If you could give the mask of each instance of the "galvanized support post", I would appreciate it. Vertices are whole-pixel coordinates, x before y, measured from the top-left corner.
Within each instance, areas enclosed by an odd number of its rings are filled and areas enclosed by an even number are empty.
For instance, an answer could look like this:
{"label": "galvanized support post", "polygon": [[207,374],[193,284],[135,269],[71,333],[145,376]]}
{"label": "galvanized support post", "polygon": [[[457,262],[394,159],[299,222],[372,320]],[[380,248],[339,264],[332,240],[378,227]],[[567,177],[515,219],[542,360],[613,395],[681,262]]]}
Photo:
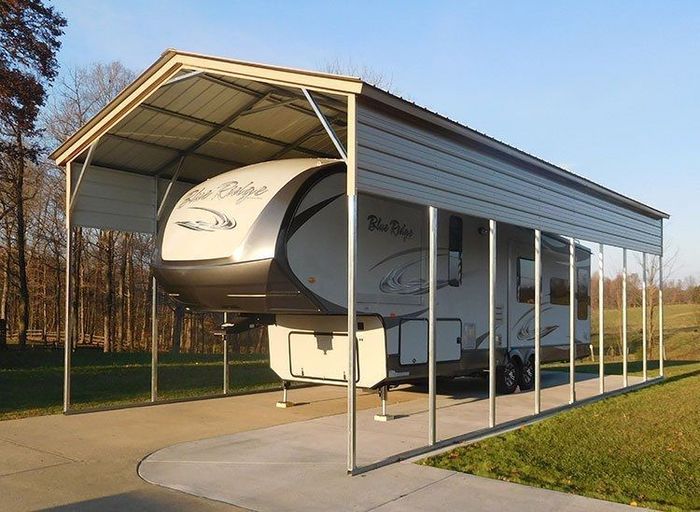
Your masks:
{"label": "galvanized support post", "polygon": [[643,380],[645,383],[648,379],[647,356],[647,253],[642,253],[642,267],[643,265],[642,274],[642,351],[643,373]]}
{"label": "galvanized support post", "polygon": [[623,248],[622,289],[622,331],[623,353],[623,386],[628,387],[628,353],[627,324],[627,252],[626,248]]}
{"label": "galvanized support post", "polygon": [[437,238],[438,212],[437,208],[431,206],[428,208],[429,220],[428,225],[429,247],[429,277],[428,332],[428,363],[429,389],[428,406],[429,414],[428,443],[431,447],[436,441],[436,324],[436,303],[437,281]]}
{"label": "galvanized support post", "polygon": [[534,413],[538,415],[541,411],[541,349],[541,258],[541,232],[538,228],[535,232],[535,290],[534,327],[535,331],[534,336],[534,372],[535,404]]}
{"label": "galvanized support post", "polygon": [[72,342],[71,338],[72,332],[71,312],[70,308],[71,302],[71,255],[71,210],[70,206],[71,198],[71,168],[72,162],[66,163],[66,202],[65,225],[66,230],[65,277],[65,311],[64,367],[63,398],[63,413],[68,412],[71,405],[71,374],[72,352]]}
{"label": "galvanized support post", "polygon": [[348,328],[348,370],[347,374],[348,400],[348,471],[353,472],[356,467],[356,395],[355,372],[355,347],[356,325],[355,292],[356,240],[357,233],[356,224],[357,213],[356,204],[356,194],[347,196],[348,204]]}
{"label": "galvanized support post", "polygon": [[605,389],[604,378],[604,305],[604,246],[601,242],[599,246],[598,264],[599,262],[599,288],[598,292],[599,314],[599,332],[598,337],[599,345],[598,349],[599,355],[599,393],[603,394]]}
{"label": "galvanized support post", "polygon": [[569,300],[570,304],[569,311],[569,344],[570,352],[569,371],[570,375],[569,384],[569,404],[573,404],[576,400],[575,383],[576,378],[575,369],[576,347],[575,332],[576,322],[576,247],[573,236],[569,241]]}
{"label": "galvanized support post", "polygon": [[223,394],[225,395],[229,393],[229,365],[228,342],[228,336],[226,332],[226,326],[228,326],[228,313],[224,312],[223,318],[224,322],[223,345],[223,366],[224,364],[223,373]]}
{"label": "galvanized support post", "polygon": [[489,220],[489,427],[492,428],[496,426],[496,336],[495,317],[496,273],[496,233],[497,225],[495,220]]}
{"label": "galvanized support post", "polygon": [[152,288],[151,321],[151,335],[152,339],[151,348],[152,352],[151,369],[151,402],[156,402],[158,399],[158,335],[157,312],[157,281],[154,275],[152,278]]}
{"label": "galvanized support post", "polygon": [[[356,97],[352,94],[348,97],[347,128],[347,155],[346,159],[347,171],[346,181],[347,209],[347,235],[348,241],[347,252],[347,319],[348,341],[347,408],[347,471],[351,474],[356,470],[356,384],[355,380],[356,368],[356,330],[357,326],[356,315],[356,276],[357,254],[357,214],[356,159],[357,151],[356,128]],[[332,130],[327,130],[331,138],[336,144]],[[324,117],[317,112],[321,121]],[[343,155],[342,146],[338,151]],[[307,93],[313,106],[314,102]]]}
{"label": "galvanized support post", "polygon": [[659,332],[659,376],[664,377],[664,326],[663,303],[663,256],[659,254]]}

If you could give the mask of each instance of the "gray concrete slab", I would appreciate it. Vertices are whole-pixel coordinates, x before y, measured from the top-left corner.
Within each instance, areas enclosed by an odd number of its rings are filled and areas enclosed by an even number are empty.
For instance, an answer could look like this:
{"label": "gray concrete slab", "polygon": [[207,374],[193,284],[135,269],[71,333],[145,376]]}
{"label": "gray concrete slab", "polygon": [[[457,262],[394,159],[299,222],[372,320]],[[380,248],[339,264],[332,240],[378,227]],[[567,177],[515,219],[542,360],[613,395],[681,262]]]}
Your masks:
{"label": "gray concrete slab", "polygon": [[[275,407],[280,392],[263,393],[199,401],[177,403],[66,416],[51,415],[0,421],[0,508],[2,512],[46,510],[152,511],[204,511],[239,510],[231,505],[181,493],[167,488],[150,485],[137,476],[136,468],[140,460],[155,450],[171,444],[234,433],[343,412],[346,408],[346,392],[342,387],[320,386],[290,391],[290,398],[307,405],[282,410]],[[363,392],[358,394],[358,409],[375,408],[378,402],[376,394]],[[395,404],[404,400],[415,400],[416,393],[399,391],[392,394],[391,403]]]}
{"label": "gray concrete slab", "polygon": [[[143,460],[138,468],[140,476],[151,483],[261,512],[274,511],[305,511],[433,510],[519,510],[624,510],[625,506],[586,498],[419,466],[408,462],[395,464],[353,477],[345,475],[346,417],[340,414],[171,446],[157,451]],[[359,465],[368,465],[396,454],[424,446],[427,442],[426,396],[417,392],[415,400],[405,400],[392,406],[390,412],[400,417],[392,422],[375,422],[372,417],[378,409],[368,409],[357,414]],[[486,425],[488,406],[482,384],[465,381],[442,387],[438,402],[438,436],[444,439],[483,429]],[[531,392],[498,397],[497,405],[498,422],[532,416],[534,396]],[[546,372],[543,376],[543,403],[548,408],[568,403],[568,373]],[[578,398],[593,396],[597,393],[598,381],[590,376],[578,375]],[[621,387],[622,377],[610,376],[606,382],[608,391]]]}

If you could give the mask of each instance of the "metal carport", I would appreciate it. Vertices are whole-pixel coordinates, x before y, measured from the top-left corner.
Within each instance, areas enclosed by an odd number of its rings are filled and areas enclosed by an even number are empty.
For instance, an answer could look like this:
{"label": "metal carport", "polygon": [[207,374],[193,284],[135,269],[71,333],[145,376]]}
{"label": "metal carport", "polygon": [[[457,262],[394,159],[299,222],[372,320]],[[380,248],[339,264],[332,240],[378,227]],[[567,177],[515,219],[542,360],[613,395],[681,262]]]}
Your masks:
{"label": "metal carport", "polygon": [[[66,214],[69,245],[66,252],[66,325],[64,411],[70,410],[71,321],[70,316],[70,231],[73,226],[155,233],[159,221],[187,188],[225,170],[267,160],[302,156],[341,157],[347,164],[348,235],[348,335],[356,340],[355,273],[357,254],[357,192],[390,196],[425,206],[429,211],[429,407],[428,446],[436,443],[435,362],[436,229],[439,208],[489,219],[490,257],[489,295],[490,325],[490,426],[496,426],[495,375],[495,241],[498,221],[534,229],[536,276],[539,272],[541,231],[571,237],[570,282],[575,283],[574,239],[600,243],[600,269],[604,244],[622,248],[625,262],[627,249],[662,257],[664,220],[668,215],[354,78],[251,63],[167,49],[157,61],[50,156],[66,170]],[[355,472],[355,382],[348,382],[348,471]],[[151,401],[158,401],[157,351],[153,347]],[[536,278],[536,355],[539,344],[540,286]],[[540,413],[539,361],[536,361],[534,413]],[[603,340],[600,328],[600,390],[603,394]],[[350,344],[347,375],[354,375],[354,344]],[[570,402],[575,401],[573,357]],[[660,346],[663,347],[663,317],[660,313]],[[659,375],[664,376],[662,355]],[[570,300],[572,319],[575,300]],[[157,330],[154,313],[152,331]],[[626,344],[626,323],[622,338]],[[623,363],[626,382],[626,356]]]}

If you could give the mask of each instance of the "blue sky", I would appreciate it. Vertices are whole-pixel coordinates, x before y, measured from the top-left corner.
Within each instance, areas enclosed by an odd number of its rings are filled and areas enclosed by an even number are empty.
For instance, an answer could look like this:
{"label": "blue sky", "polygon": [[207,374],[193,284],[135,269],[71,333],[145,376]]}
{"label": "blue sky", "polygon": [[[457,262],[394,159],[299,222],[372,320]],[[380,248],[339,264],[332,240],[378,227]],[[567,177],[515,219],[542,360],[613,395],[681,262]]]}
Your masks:
{"label": "blue sky", "polygon": [[664,228],[670,251],[680,251],[672,277],[681,278],[690,274],[700,279],[700,15],[700,1],[555,1],[367,2],[237,1],[57,0],[53,2],[69,20],[60,59],[62,65],[83,65],[93,62],[117,60],[139,72],[170,47],[242,59],[305,68],[320,68],[335,59],[365,66],[390,78],[394,90],[421,104],[673,215]]}

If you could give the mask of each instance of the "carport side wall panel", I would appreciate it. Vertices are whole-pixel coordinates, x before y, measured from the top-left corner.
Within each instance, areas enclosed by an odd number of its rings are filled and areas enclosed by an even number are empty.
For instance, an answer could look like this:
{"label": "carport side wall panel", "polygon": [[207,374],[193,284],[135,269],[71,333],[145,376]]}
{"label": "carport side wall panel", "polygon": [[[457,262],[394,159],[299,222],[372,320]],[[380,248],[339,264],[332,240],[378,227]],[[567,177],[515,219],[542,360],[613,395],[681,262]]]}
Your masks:
{"label": "carport side wall panel", "polygon": [[420,121],[389,113],[369,102],[358,102],[358,165],[357,186],[359,191],[391,196],[415,203],[437,207],[544,231],[656,254],[661,251],[661,221],[602,198],[593,193],[562,182],[559,178],[550,178],[527,165],[517,166],[506,158],[496,158],[467,141],[460,145],[452,136],[423,128]]}
{"label": "carport side wall panel", "polygon": [[[71,225],[83,227],[114,230],[128,232],[155,233],[156,223],[154,216],[154,210],[162,201],[168,180],[97,166],[91,166],[86,171],[79,193],[75,198],[74,209],[71,215]],[[162,218],[165,218],[177,201],[192,185],[180,182],[175,182],[165,202]],[[157,199],[154,193],[155,180],[160,180],[158,188],[159,192]],[[73,175],[72,180],[74,189],[77,177]]]}

